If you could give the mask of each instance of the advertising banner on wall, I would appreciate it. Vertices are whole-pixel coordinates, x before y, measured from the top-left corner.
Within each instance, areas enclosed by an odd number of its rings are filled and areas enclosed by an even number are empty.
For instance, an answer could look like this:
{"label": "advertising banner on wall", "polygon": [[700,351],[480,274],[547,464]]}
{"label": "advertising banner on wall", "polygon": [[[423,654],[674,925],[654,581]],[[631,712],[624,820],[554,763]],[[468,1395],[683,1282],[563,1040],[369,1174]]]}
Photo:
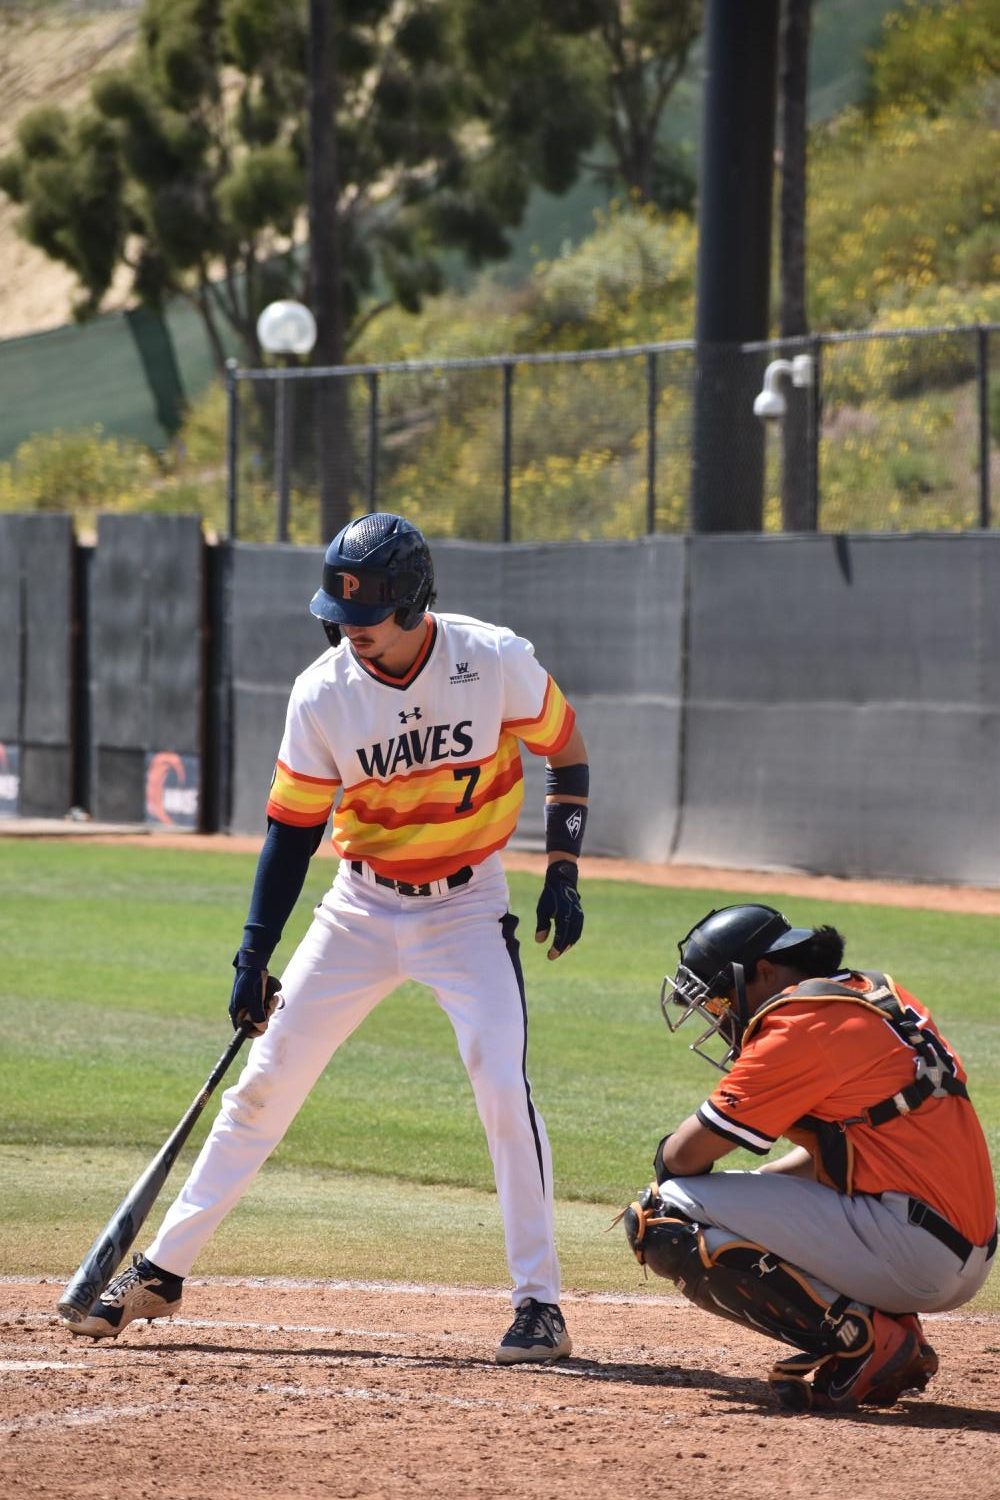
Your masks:
{"label": "advertising banner on wall", "polygon": [[145,822],[151,826],[195,830],[199,827],[200,797],[200,756],[184,755],[169,751],[157,751],[146,755],[145,798]]}
{"label": "advertising banner on wall", "polygon": [[20,747],[0,742],[0,818],[12,818],[18,815],[20,780]]}

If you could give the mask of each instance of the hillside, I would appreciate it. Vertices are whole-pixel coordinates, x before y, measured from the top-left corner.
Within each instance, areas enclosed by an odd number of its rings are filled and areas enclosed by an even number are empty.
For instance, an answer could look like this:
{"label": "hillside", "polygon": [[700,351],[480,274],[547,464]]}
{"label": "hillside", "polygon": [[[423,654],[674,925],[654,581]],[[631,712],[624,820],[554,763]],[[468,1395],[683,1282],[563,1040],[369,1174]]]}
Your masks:
{"label": "hillside", "polygon": [[[0,155],[11,147],[18,121],[31,108],[46,101],[70,109],[86,100],[92,75],[127,61],[137,36],[140,0],[15,0],[0,8]],[[14,228],[20,210],[0,194],[0,339],[54,328],[71,321],[75,282],[70,273],[24,242]],[[824,119],[857,96],[861,85],[864,49],[874,38],[891,0],[815,0],[811,95],[813,119]],[[591,230],[594,210],[605,202],[605,194],[591,183],[583,182],[561,199],[538,192],[532,200],[505,275],[512,280],[527,270],[538,255],[554,254],[567,240],[576,241]],[[690,76],[678,89],[668,123],[670,137],[695,149],[700,117],[699,65],[696,60]],[[119,290],[105,301],[107,310],[123,304],[129,278],[122,276]]]}
{"label": "hillside", "polygon": [[[101,69],[122,64],[131,54],[138,28],[138,2],[89,7],[40,4],[16,4],[0,8],[0,155],[11,148],[19,119],[30,109],[45,101],[70,109],[86,101],[91,77]],[[20,210],[0,194],[0,339],[56,327],[72,320],[75,282],[71,274],[20,238],[14,226]]]}

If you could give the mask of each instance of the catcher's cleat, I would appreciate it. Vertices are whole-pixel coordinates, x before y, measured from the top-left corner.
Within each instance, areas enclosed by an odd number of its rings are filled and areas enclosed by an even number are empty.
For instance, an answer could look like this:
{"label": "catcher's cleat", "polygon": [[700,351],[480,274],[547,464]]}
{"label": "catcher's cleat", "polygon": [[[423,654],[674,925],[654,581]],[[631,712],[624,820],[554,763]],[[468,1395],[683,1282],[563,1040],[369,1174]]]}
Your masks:
{"label": "catcher's cleat", "polygon": [[181,1305],[183,1278],[163,1272],[136,1252],[132,1265],[115,1277],[84,1320],[65,1324],[71,1333],[96,1338],[116,1337],[128,1324],[137,1319],[169,1316],[177,1312]]}
{"label": "catcher's cleat", "polygon": [[922,1391],[932,1376],[936,1374],[939,1368],[939,1359],[937,1353],[927,1340],[923,1327],[917,1314],[897,1315],[897,1321],[914,1333],[917,1338],[920,1350],[917,1375],[922,1377],[922,1383],[915,1388]]}
{"label": "catcher's cleat", "polygon": [[813,1404],[813,1385],[809,1378],[819,1366],[827,1362],[832,1356],[817,1356],[807,1353],[801,1353],[777,1361],[769,1373],[769,1384],[780,1405],[788,1410],[803,1412],[810,1410]]}
{"label": "catcher's cleat", "polygon": [[530,1298],[520,1305],[513,1321],[497,1348],[496,1359],[497,1364],[511,1364],[527,1362],[547,1362],[568,1356],[572,1350],[572,1342],[559,1306],[555,1304],[547,1304]]}
{"label": "catcher's cleat", "polygon": [[876,1310],[871,1313],[870,1334],[857,1352],[819,1357],[809,1354],[801,1354],[776,1362],[768,1379],[780,1404],[794,1411],[855,1411],[860,1405],[891,1406],[905,1390],[923,1389],[929,1376],[923,1373],[924,1356],[916,1333],[901,1320]]}

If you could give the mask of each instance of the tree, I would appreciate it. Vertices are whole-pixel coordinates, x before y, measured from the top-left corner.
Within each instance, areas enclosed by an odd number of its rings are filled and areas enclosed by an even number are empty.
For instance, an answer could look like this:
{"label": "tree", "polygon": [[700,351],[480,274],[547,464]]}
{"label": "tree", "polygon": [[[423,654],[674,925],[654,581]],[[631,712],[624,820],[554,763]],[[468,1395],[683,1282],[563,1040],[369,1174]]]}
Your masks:
{"label": "tree", "polygon": [[[673,92],[685,72],[693,46],[703,28],[703,0],[505,0],[500,4],[459,0],[470,47],[479,55],[493,58],[495,74],[505,76],[511,93],[510,114],[535,111],[552,120],[558,117],[543,72],[531,74],[510,66],[512,53],[521,63],[541,46],[555,47],[575,39],[576,91],[596,114],[599,140],[610,149],[611,161],[590,159],[586,164],[594,177],[664,209],[691,209],[695,183],[683,156],[664,141],[661,127]],[[572,101],[560,95],[559,111]]]}
{"label": "tree", "polygon": [[[582,44],[551,34],[532,47],[515,37],[516,74],[498,72],[495,56],[478,53],[461,4],[407,0],[146,0],[136,65],[95,79],[89,106],[74,121],[55,108],[36,111],[21,122],[16,149],[0,165],[0,187],[23,206],[22,233],[75,272],[82,289],[79,317],[97,311],[119,265],[130,267],[135,297],[153,307],[176,295],[198,306],[220,371],[232,347],[251,365],[262,362],[255,326],[261,308],[277,296],[321,297],[317,358],[339,364],[369,319],[394,299],[410,310],[443,285],[441,255],[451,249],[477,265],[508,253],[505,230],[520,220],[533,181],[557,192],[570,185],[597,130],[592,98],[577,85]],[[300,253],[307,200],[311,228],[322,241],[309,259]],[[323,32],[318,49],[310,45],[310,27]],[[558,111],[538,107],[543,99],[562,102]]]}
{"label": "tree", "polygon": [[[627,188],[642,199],[666,208],[690,208],[694,197],[694,180],[680,156],[670,150],[661,138],[661,126],[671,95],[686,70],[692,46],[703,28],[703,0],[608,0],[593,0],[597,29],[605,54],[604,106],[604,134],[612,149],[617,168]],[[563,0],[555,0],[556,10],[564,9]],[[564,8],[575,9],[574,0]]]}
{"label": "tree", "polygon": [[[309,0],[308,122],[309,160],[308,197],[311,302],[317,321],[316,363],[323,368],[345,363],[346,342],[343,299],[339,293],[345,276],[339,207],[341,184],[337,135],[338,76],[335,28],[329,0]],[[342,379],[317,388],[317,435],[322,535],[332,537],[348,519],[353,465],[347,387]]]}
{"label": "tree", "polygon": [[[281,295],[319,302],[316,362],[342,363],[371,318],[393,301],[412,311],[443,286],[442,256],[456,252],[475,267],[504,256],[534,183],[556,193],[570,187],[603,128],[607,130],[626,184],[644,197],[656,196],[662,162],[654,139],[669,92],[680,75],[701,6],[693,0],[662,7],[647,0],[378,0],[145,0],[135,65],[95,79],[89,105],[73,119],[57,109],[39,110],[22,121],[15,150],[0,163],[0,187],[24,207],[21,232],[75,272],[81,287],[78,316],[97,311],[119,267],[129,268],[136,299],[155,308],[176,295],[193,301],[201,316],[219,369],[231,351],[250,364],[262,363],[255,325],[261,308]],[[320,426],[327,448],[348,456],[346,412],[327,408]],[[347,504],[350,476],[339,498],[328,503],[324,531]],[[303,253],[307,213],[313,251]]]}
{"label": "tree", "polygon": [[[23,206],[22,233],[75,272],[83,290],[80,317],[97,310],[119,263],[131,268],[136,295],[148,302],[176,294],[194,299],[204,317],[220,364],[225,354],[216,330],[228,323],[245,354],[258,360],[255,324],[260,305],[282,291],[302,295],[307,275],[294,249],[306,200],[308,15],[303,0],[146,0],[135,66],[100,76],[92,86],[90,107],[73,120],[54,107],[34,111],[20,124],[16,148],[0,165],[0,188]],[[343,0],[311,9],[327,14],[337,60],[336,121],[343,262],[341,295],[348,346],[358,334],[360,307],[375,285],[411,308],[441,284],[439,252],[455,248],[479,264],[507,253],[504,230],[517,223],[534,180],[557,192],[574,181],[580,153],[596,138],[591,103],[567,85],[575,73],[571,46],[551,37],[527,67],[529,89],[570,96],[555,118],[511,109],[488,65],[479,72],[456,8],[422,0]]]}

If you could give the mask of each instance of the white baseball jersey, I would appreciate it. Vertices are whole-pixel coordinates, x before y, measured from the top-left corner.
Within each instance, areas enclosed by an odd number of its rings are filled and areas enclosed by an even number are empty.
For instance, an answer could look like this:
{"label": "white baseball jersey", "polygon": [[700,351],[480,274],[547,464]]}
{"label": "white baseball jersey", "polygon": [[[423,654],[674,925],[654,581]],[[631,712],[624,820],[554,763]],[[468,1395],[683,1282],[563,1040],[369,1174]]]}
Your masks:
{"label": "white baseball jersey", "polygon": [[570,738],[576,717],[556,683],[535,658],[532,644],[508,629],[455,614],[426,615],[421,649],[405,678],[392,678],[355,656],[347,642],[323,654],[295,680],[267,810],[276,821],[307,826],[324,822],[334,808],[333,844],[342,858],[365,861],[378,875],[413,883],[437,880],[504,847],[514,830],[523,798],[523,776],[518,741],[537,754],[556,753]]}
{"label": "white baseball jersey", "polygon": [[575,714],[526,641],[506,629],[458,615],[426,615],[419,653],[405,678],[391,678],[355,656],[348,642],[326,652],[295,680],[267,810],[279,822],[312,828],[333,815],[333,843],[342,857],[336,878],[315,910],[312,925],[282,973],[282,1004],[252,1048],[240,1081],[225,1093],[212,1133],[147,1253],[156,1265],[182,1276],[284,1133],[329,1060],[375,1005],[406,978],[428,985],[451,1021],[485,1130],[494,1171],[516,1307],[527,1297],[551,1304],[559,1299],[559,1268],[554,1237],[551,1151],[543,1118],[534,1105],[526,1070],[527,1010],[513,914],[499,853],[514,829],[524,793],[519,742],[540,755],[560,750],[572,734]]}

